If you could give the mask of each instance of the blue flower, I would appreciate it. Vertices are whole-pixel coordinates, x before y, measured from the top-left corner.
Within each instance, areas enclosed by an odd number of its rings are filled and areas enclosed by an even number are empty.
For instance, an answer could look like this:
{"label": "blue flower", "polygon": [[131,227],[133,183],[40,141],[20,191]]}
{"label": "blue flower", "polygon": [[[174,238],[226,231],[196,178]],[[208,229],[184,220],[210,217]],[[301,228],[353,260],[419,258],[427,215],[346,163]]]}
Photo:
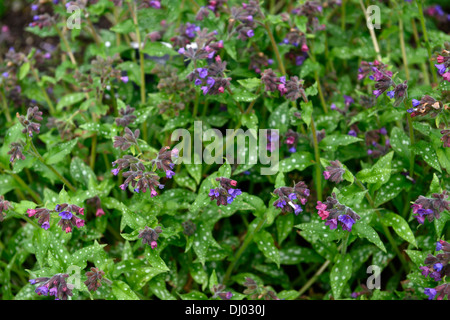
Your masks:
{"label": "blue flower", "polygon": [[116,169],[112,169],[111,172],[115,177],[119,172],[120,170],[117,168]]}
{"label": "blue flower", "polygon": [[254,36],[254,32],[251,28],[248,32],[247,30],[247,33],[246,33],[249,38],[253,37]]}
{"label": "blue flower", "polygon": [[342,222],[343,226],[343,230],[345,230],[351,232],[352,228],[352,225],[356,222],[348,215],[340,215],[338,218],[339,221]]}
{"label": "blue flower", "polygon": [[444,266],[440,263],[435,263],[437,264],[433,264],[435,265],[433,266],[436,271],[441,271],[443,267]]}
{"label": "blue flower", "polygon": [[42,287],[37,287],[35,290],[35,291],[38,295],[42,295],[47,296],[48,294],[48,287],[44,286],[40,286]]}
{"label": "blue flower", "polygon": [[395,91],[393,90],[387,92],[387,96],[392,99],[393,99],[395,95]]}
{"label": "blue flower", "polygon": [[437,69],[440,75],[444,74],[446,70],[446,66],[443,64],[435,64],[435,66]]}
{"label": "blue flower", "polygon": [[442,249],[442,245],[439,241],[436,243],[436,247],[435,251],[441,251]]}
{"label": "blue flower", "polygon": [[297,215],[301,212],[303,211],[300,205],[294,204],[294,211],[295,215]]}
{"label": "blue flower", "polygon": [[171,170],[166,170],[166,177],[170,179],[174,176],[172,175],[175,175],[175,172]]}
{"label": "blue flower", "polygon": [[197,84],[197,86],[202,84],[202,81],[200,79],[196,79],[194,83],[196,86]]}
{"label": "blue flower", "polygon": [[412,99],[412,103],[413,107],[418,107],[416,106],[420,105],[420,101],[416,99]]}
{"label": "blue flower", "polygon": [[433,300],[436,294],[437,293],[435,289],[431,288],[425,288],[424,290],[424,294],[428,295],[430,297],[427,299],[432,300]]}
{"label": "blue flower", "polygon": [[284,200],[280,200],[282,201],[278,201],[276,205],[277,207],[282,208],[286,205],[286,201]]}
{"label": "blue flower", "polygon": [[352,129],[352,131],[351,129],[348,133],[348,135],[352,136],[357,137],[357,135],[356,131]]}
{"label": "blue flower", "polygon": [[288,195],[288,197],[290,200],[294,200],[298,198],[297,197],[295,193],[292,193]]}
{"label": "blue flower", "polygon": [[62,219],[69,220],[72,218],[73,214],[71,212],[67,211],[62,211],[59,215]]}
{"label": "blue flower", "polygon": [[197,68],[197,72],[199,73],[199,77],[203,79],[204,78],[208,75],[208,70],[205,68]]}

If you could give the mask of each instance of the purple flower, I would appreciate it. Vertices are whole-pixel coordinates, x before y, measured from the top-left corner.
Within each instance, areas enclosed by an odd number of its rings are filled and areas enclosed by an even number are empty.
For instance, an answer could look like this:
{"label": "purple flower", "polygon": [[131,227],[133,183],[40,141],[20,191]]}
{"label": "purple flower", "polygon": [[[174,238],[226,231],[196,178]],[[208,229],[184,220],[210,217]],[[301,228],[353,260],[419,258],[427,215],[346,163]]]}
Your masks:
{"label": "purple flower", "polygon": [[409,113],[410,113],[414,112],[414,108],[411,108],[406,111]]}
{"label": "purple flower", "polygon": [[139,193],[139,188],[135,188],[134,191],[137,193]]}
{"label": "purple flower", "polygon": [[127,187],[127,185],[125,184],[123,184],[119,186],[124,192]]}
{"label": "purple flower", "polygon": [[268,59],[267,62],[270,66],[271,65],[274,63],[274,60],[272,59]]}
{"label": "purple flower", "polygon": [[247,30],[247,33],[246,33],[249,38],[253,37],[254,36],[254,32],[251,28],[248,32]]}
{"label": "purple flower", "polygon": [[435,263],[437,264],[433,264],[435,265],[433,266],[436,271],[441,271],[443,267],[444,266],[440,263]]}
{"label": "purple flower", "polygon": [[412,99],[412,103],[413,107],[418,107],[416,106],[420,105],[420,101],[416,99]]}
{"label": "purple flower", "polygon": [[294,200],[297,199],[296,194],[294,193],[292,193],[288,195],[288,197],[290,200]]}
{"label": "purple flower", "polygon": [[382,91],[380,90],[374,90],[373,93],[376,97],[379,97],[382,93]]}
{"label": "purple flower", "polygon": [[325,180],[328,180],[329,179],[331,175],[328,171],[324,171],[323,174]]}
{"label": "purple flower", "polygon": [[436,271],[435,271],[431,273],[430,276],[432,278],[437,282],[441,281],[442,280],[440,272]]}
{"label": "purple flower", "polygon": [[31,279],[29,280],[30,284],[32,284],[33,285],[37,283],[36,279]]}
{"label": "purple flower", "polygon": [[344,95],[345,105],[348,106],[354,102],[354,99],[350,96]]}
{"label": "purple flower", "polygon": [[199,73],[199,77],[203,79],[204,78],[208,75],[208,70],[205,68],[197,68],[197,72]]}
{"label": "purple flower", "polygon": [[178,53],[183,54],[185,53],[185,49],[184,48],[180,48],[178,51]]}
{"label": "purple flower", "polygon": [[50,226],[49,222],[47,221],[46,221],[41,225],[41,229],[42,228],[45,230],[47,230]]}
{"label": "purple flower", "polygon": [[42,295],[47,296],[48,294],[48,287],[46,286],[40,286],[42,287],[37,287],[35,290],[35,291],[38,295]]}
{"label": "purple flower", "polygon": [[282,200],[278,202],[276,206],[280,208],[282,208],[286,205],[286,201],[284,200]]}
{"label": "purple flower", "polygon": [[127,83],[129,81],[129,77],[127,76],[123,76],[122,75],[121,80],[123,83]]}
{"label": "purple flower", "polygon": [[295,147],[291,147],[288,151],[291,153],[295,153],[296,152],[296,148]]}
{"label": "purple flower", "polygon": [[348,133],[348,135],[352,136],[357,137],[357,135],[356,131],[352,129],[352,131],[351,129]]}
{"label": "purple flower", "polygon": [[58,290],[58,288],[56,287],[54,287],[49,290],[49,294],[50,296],[54,296],[56,297]]}
{"label": "purple flower", "polygon": [[172,175],[175,175],[175,172],[171,170],[166,170],[166,177],[170,179],[174,176]]}
{"label": "purple flower", "polygon": [[327,225],[330,226],[331,231],[332,230],[337,228],[337,219],[330,219],[325,222],[326,227]]}
{"label": "purple flower", "polygon": [[214,78],[210,77],[209,76],[206,82],[210,89],[215,83],[215,82]]}
{"label": "purple flower", "polygon": [[444,74],[446,70],[446,68],[445,64],[435,64],[435,66],[437,69],[440,75]]}
{"label": "purple flower", "polygon": [[392,90],[387,92],[387,96],[392,99],[394,98],[395,92],[396,91]]}
{"label": "purple flower", "polygon": [[114,176],[118,176],[117,175],[120,171],[117,167],[116,169],[112,169],[111,172]]}
{"label": "purple flower", "polygon": [[422,275],[425,277],[427,277],[429,274],[431,270],[426,266],[422,266],[418,268],[421,270],[422,270]]}
{"label": "purple flower", "polygon": [[332,103],[330,107],[331,110],[336,110],[337,108],[336,104],[334,103]]}
{"label": "purple flower", "polygon": [[339,221],[343,223],[343,230],[347,230],[347,231],[351,232],[352,228],[352,225],[356,222],[348,215],[340,215],[338,218]]}
{"label": "purple flower", "polygon": [[198,79],[196,79],[194,83],[196,86],[197,84],[197,86],[202,84],[202,80]]}
{"label": "purple flower", "polygon": [[72,218],[73,214],[71,212],[67,211],[62,211],[59,215],[62,219],[69,220]]}
{"label": "purple flower", "polygon": [[2,77],[6,78],[10,75],[9,74],[8,72],[4,72],[3,74],[2,72]]}
{"label": "purple flower", "polygon": [[428,300],[433,300],[436,294],[436,290],[432,288],[425,288],[424,290],[424,294],[429,295]]}
{"label": "purple flower", "polygon": [[301,207],[299,205],[295,204],[294,205],[294,211],[295,215],[297,215],[301,212],[303,211]]}
{"label": "purple flower", "polygon": [[380,134],[385,135],[387,134],[387,131],[385,127],[383,127],[379,130]]}
{"label": "purple flower", "polygon": [[31,10],[33,11],[37,11],[39,7],[38,5],[34,4],[31,5]]}
{"label": "purple flower", "polygon": [[436,243],[436,247],[435,251],[441,251],[442,249],[442,245],[439,241]]}

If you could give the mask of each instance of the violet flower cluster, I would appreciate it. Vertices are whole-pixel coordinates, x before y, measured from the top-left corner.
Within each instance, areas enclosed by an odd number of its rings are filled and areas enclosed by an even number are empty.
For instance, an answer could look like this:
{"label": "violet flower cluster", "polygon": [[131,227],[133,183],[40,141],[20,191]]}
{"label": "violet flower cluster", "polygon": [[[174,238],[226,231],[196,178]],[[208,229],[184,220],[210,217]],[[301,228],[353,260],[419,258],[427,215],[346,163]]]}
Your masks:
{"label": "violet flower cluster", "polygon": [[420,224],[424,224],[425,218],[431,223],[434,219],[439,219],[441,213],[445,210],[450,211],[450,201],[446,200],[448,197],[447,191],[445,190],[441,193],[433,193],[430,198],[420,196],[412,205],[413,212],[414,216]]}
{"label": "violet flower cluster", "polygon": [[310,194],[310,191],[307,186],[302,180],[294,185],[294,187],[286,187],[286,186],[275,189],[273,193],[279,197],[273,204],[274,207],[281,209],[281,214],[293,213],[296,215],[303,211],[300,205],[305,205]]}
{"label": "violet flower cluster", "polygon": [[286,96],[287,99],[294,101],[301,97],[306,103],[307,99],[306,94],[303,87],[303,80],[301,80],[296,76],[291,77],[288,81],[285,76],[277,77],[271,68],[265,70],[261,74],[261,81],[265,86],[265,91],[272,92],[279,91],[282,96]]}
{"label": "violet flower cluster", "polygon": [[233,188],[237,186],[237,182],[238,181],[223,177],[219,177],[214,180],[219,181],[219,186],[210,190],[209,195],[211,201],[216,200],[218,206],[222,205],[226,206],[234,201],[236,197],[242,194],[241,189]]}
{"label": "violet flower cluster", "polygon": [[413,107],[407,110],[411,117],[421,116],[422,117],[428,115],[435,118],[438,114],[444,110],[448,110],[450,108],[446,105],[443,105],[442,102],[438,101],[432,97],[428,95],[424,95],[420,100],[412,99],[412,105]]}
{"label": "violet flower cluster", "polygon": [[71,285],[66,283],[66,279],[70,276],[67,274],[60,274],[55,275],[50,278],[46,277],[41,277],[34,279],[28,281],[33,285],[40,285],[34,290],[38,295],[49,296],[54,296],[56,300],[67,300],[69,296],[73,296],[72,289],[73,289]]}
{"label": "violet flower cluster", "polygon": [[450,82],[450,51],[445,49],[443,49],[440,55],[438,55],[436,59],[438,63],[434,65],[436,67],[439,74],[445,81]]}
{"label": "violet flower cluster", "polygon": [[72,232],[74,227],[80,228],[84,226],[85,222],[84,220],[77,217],[78,214],[84,215],[84,209],[76,205],[63,203],[56,205],[55,209],[51,210],[46,208],[31,209],[27,209],[28,217],[35,217],[38,221],[42,228],[46,230],[50,227],[50,221],[51,213],[58,213],[60,220],[58,223],[62,230],[68,233]]}
{"label": "violet flower cluster", "polygon": [[330,180],[337,184],[343,181],[343,176],[345,172],[345,168],[344,170],[342,163],[338,160],[334,160],[336,161],[330,161],[330,166],[327,166],[325,171],[323,173],[325,180]]}
{"label": "violet flower cluster", "polygon": [[241,40],[245,41],[251,38],[255,35],[254,31],[257,24],[255,20],[262,17],[261,10],[259,6],[259,1],[251,0],[247,3],[242,3],[241,7],[233,6],[231,9],[231,16],[229,20],[229,24],[228,28],[229,36],[235,33],[238,34],[237,38]]}
{"label": "violet flower cluster", "polygon": [[[443,251],[435,256],[428,254],[424,262],[425,266],[421,266],[419,269],[422,271],[422,275],[426,277],[430,276],[432,278],[437,282],[441,281],[445,277],[450,277],[450,244],[443,240],[439,240],[436,244],[436,251],[438,252]],[[445,296],[450,297],[450,283],[445,283],[434,288],[425,288],[424,292],[428,297],[429,300],[433,300],[437,295],[437,300],[442,300]]]}
{"label": "violet flower cluster", "polygon": [[157,243],[160,233],[162,233],[162,229],[159,225],[154,229],[147,226],[144,229],[139,232],[139,234],[138,238],[141,238],[144,245],[147,244],[153,249],[157,248],[158,243]]}
{"label": "violet flower cluster", "polygon": [[336,229],[340,225],[343,230],[351,232],[353,226],[360,217],[359,215],[355,213],[352,209],[342,204],[340,204],[336,197],[336,193],[332,193],[332,197],[327,197],[327,199],[323,204],[320,200],[317,203],[316,209],[318,209],[318,215],[323,219],[321,220],[326,220],[325,225],[329,226],[331,230]]}

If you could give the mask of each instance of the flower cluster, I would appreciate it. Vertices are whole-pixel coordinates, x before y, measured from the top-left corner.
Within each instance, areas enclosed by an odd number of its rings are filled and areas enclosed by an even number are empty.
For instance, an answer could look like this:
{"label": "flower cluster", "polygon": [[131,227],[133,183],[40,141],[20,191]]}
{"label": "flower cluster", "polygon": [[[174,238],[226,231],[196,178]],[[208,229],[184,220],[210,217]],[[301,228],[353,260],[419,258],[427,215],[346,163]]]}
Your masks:
{"label": "flower cluster", "polygon": [[440,55],[438,55],[436,59],[438,63],[439,64],[435,64],[436,69],[437,68],[439,75],[441,75],[443,79],[449,82],[450,82],[450,51],[448,50],[443,49]]}
{"label": "flower cluster", "polygon": [[21,133],[27,133],[29,137],[33,137],[33,132],[38,133],[40,132],[40,126],[41,124],[37,122],[32,122],[35,121],[41,121],[43,120],[42,116],[43,112],[38,110],[40,109],[37,106],[33,107],[29,107],[27,111],[27,115],[23,116],[17,113],[17,117],[24,128]]}
{"label": "flower cluster", "polygon": [[123,151],[126,150],[133,145],[138,145],[137,140],[138,139],[140,134],[140,129],[136,129],[133,133],[127,126],[124,131],[123,137],[119,136],[115,136],[114,139],[114,148],[119,148]]}
{"label": "flower cluster", "polygon": [[7,202],[2,194],[0,197],[0,222],[2,222],[3,221],[5,217],[3,212],[8,210],[12,207],[8,200]]}
{"label": "flower cluster", "polygon": [[25,157],[22,152],[23,152],[25,144],[22,140],[20,140],[16,142],[12,142],[10,145],[10,150],[6,153],[11,155],[10,160],[10,161],[13,165],[14,163],[17,159],[25,160]]}
{"label": "flower cluster", "polygon": [[93,292],[95,291],[101,286],[102,282],[107,282],[105,283],[111,284],[112,282],[103,276],[105,275],[104,271],[97,269],[99,268],[91,267],[90,271],[86,272],[87,280],[83,282],[88,288],[88,290]]}
{"label": "flower cluster", "polygon": [[230,300],[233,295],[230,291],[225,291],[226,286],[222,284],[216,284],[218,285],[213,285],[212,289],[213,293],[214,293],[212,297],[213,299],[219,297],[223,300]]}
{"label": "flower cluster", "polygon": [[218,55],[215,62],[211,64],[206,68],[197,68],[195,71],[188,75],[188,80],[193,81],[196,86],[200,86],[202,91],[204,95],[208,94],[212,95],[216,95],[224,93],[226,89],[230,86],[230,82],[231,78],[225,77],[224,72],[226,68],[226,61],[221,61]]}
{"label": "flower cluster", "polygon": [[161,148],[157,156],[157,158],[152,160],[151,162],[154,169],[155,169],[155,167],[159,170],[163,170],[165,173],[167,178],[171,179],[175,173],[175,172],[171,170],[173,169],[175,165],[173,161],[177,159],[179,154],[179,150],[175,148],[171,150],[170,151],[170,147],[166,146],[166,147]]}
{"label": "flower cluster", "polygon": [[119,110],[119,113],[120,117],[116,117],[115,121],[118,127],[119,126],[126,127],[133,123],[136,119],[137,118],[133,113],[135,110],[135,108],[133,108],[128,105],[126,107]]}
{"label": "flower cluster", "polygon": [[435,219],[439,219],[441,213],[445,210],[450,210],[450,201],[446,200],[448,197],[447,191],[445,190],[441,193],[433,193],[430,199],[421,195],[412,205],[413,211],[414,216],[420,224],[424,224],[425,219],[426,217],[430,223]]}
{"label": "flower cluster", "polygon": [[441,141],[443,141],[443,146],[446,147],[450,147],[450,130],[441,130],[440,132],[443,136],[441,137]]}
{"label": "flower cluster", "polygon": [[142,242],[144,245],[147,244],[153,249],[157,248],[157,241],[159,237],[160,233],[162,233],[162,229],[159,225],[154,229],[147,226],[144,229],[139,232],[139,234],[138,238],[142,238]]}
{"label": "flower cluster", "polygon": [[326,171],[323,172],[323,175],[326,180],[330,180],[337,184],[343,181],[343,176],[345,172],[345,168],[344,170],[342,163],[338,160],[334,160],[336,161],[330,161],[330,166],[326,166]]}
{"label": "flower cluster", "polygon": [[450,259],[450,244],[443,240],[439,240],[436,244],[436,251],[443,251],[443,253],[438,254],[435,256],[428,254],[424,262],[425,266],[422,266],[418,269],[422,270],[422,275],[426,277],[430,275],[436,282],[441,281],[444,276],[450,276],[450,267],[449,263]]}
{"label": "flower cluster", "polygon": [[269,59],[263,52],[259,52],[254,54],[250,57],[249,65],[249,69],[253,69],[256,73],[260,74],[261,72],[261,68],[266,67],[273,64],[273,59]]}
{"label": "flower cluster", "polygon": [[293,101],[297,100],[301,96],[304,101],[308,101],[303,87],[303,80],[301,80],[296,76],[291,77],[290,80],[286,80],[286,76],[277,77],[271,68],[265,70],[261,74],[261,81],[265,86],[265,90],[270,92],[279,91],[281,95],[285,95],[287,99]]}
{"label": "flower cluster", "polygon": [[70,233],[74,227],[80,228],[84,226],[85,221],[77,217],[78,214],[84,215],[84,209],[76,205],[71,205],[65,203],[56,205],[55,209],[51,210],[46,208],[31,209],[27,209],[28,217],[33,217],[37,218],[39,223],[43,229],[47,230],[50,226],[50,221],[51,213],[57,212],[61,220],[57,223],[66,233]]}
{"label": "flower cluster", "polygon": [[309,47],[307,45],[306,39],[306,35],[295,27],[290,29],[290,30],[286,35],[281,44],[290,44],[294,46],[294,47],[298,47],[300,46],[302,53],[307,52],[309,51]]}
{"label": "flower cluster", "polygon": [[407,110],[410,113],[411,117],[421,116],[422,117],[430,114],[431,117],[435,117],[441,112],[445,109],[445,111],[449,109],[448,105],[444,105],[439,101],[428,95],[424,95],[420,100],[412,99],[412,106],[414,107]]}
{"label": "flower cluster", "polygon": [[307,30],[312,33],[321,30],[325,30],[325,25],[319,25],[317,16],[322,14],[323,9],[323,5],[316,1],[307,1],[300,6],[291,11],[292,13],[298,15],[305,16],[308,18],[307,25]]}
{"label": "flower cluster", "polygon": [[50,278],[46,277],[41,277],[34,279],[28,281],[33,285],[40,284],[34,291],[39,295],[50,296],[54,296],[56,300],[67,300],[69,296],[73,296],[72,290],[73,286],[66,283],[66,279],[70,276],[67,274],[60,274],[55,275]]}
{"label": "flower cluster", "polygon": [[219,186],[213,189],[210,189],[209,196],[212,201],[217,199],[217,205],[225,205],[230,204],[234,201],[236,197],[242,194],[242,190],[233,188],[237,186],[237,181],[223,177],[219,177],[215,180],[219,182]]}
{"label": "flower cluster", "polygon": [[289,152],[294,153],[296,152],[296,148],[300,135],[300,134],[296,132],[291,129],[289,129],[285,135],[286,139],[285,142],[289,149]]}
{"label": "flower cluster", "polygon": [[318,209],[318,215],[323,219],[321,220],[326,220],[325,225],[329,226],[331,230],[336,229],[339,225],[343,228],[341,229],[351,232],[353,224],[361,217],[355,213],[352,209],[344,205],[340,204],[336,197],[336,193],[332,193],[332,197],[327,197],[327,199],[323,204],[320,200],[317,203],[316,209]]}
{"label": "flower cluster", "polygon": [[243,2],[241,7],[237,7],[235,6],[231,8],[231,17],[229,20],[229,25],[228,30],[230,34],[238,33],[237,38],[241,40],[245,41],[251,38],[255,35],[254,30],[256,26],[255,20],[261,16],[261,10],[260,12],[259,2],[254,0],[249,0],[248,4]]}
{"label": "flower cluster", "polygon": [[256,281],[249,277],[245,277],[245,282],[242,284],[247,288],[242,292],[245,294],[250,296],[250,299],[254,300],[258,299],[271,300],[281,300],[276,295],[275,291],[269,290],[263,286],[259,286],[256,282]]}
{"label": "flower cluster", "polygon": [[310,191],[307,186],[302,180],[294,185],[294,187],[286,187],[286,186],[275,189],[273,193],[279,197],[273,204],[276,208],[281,208],[281,214],[285,214],[293,212],[296,215],[303,211],[300,204],[305,205],[310,194]]}

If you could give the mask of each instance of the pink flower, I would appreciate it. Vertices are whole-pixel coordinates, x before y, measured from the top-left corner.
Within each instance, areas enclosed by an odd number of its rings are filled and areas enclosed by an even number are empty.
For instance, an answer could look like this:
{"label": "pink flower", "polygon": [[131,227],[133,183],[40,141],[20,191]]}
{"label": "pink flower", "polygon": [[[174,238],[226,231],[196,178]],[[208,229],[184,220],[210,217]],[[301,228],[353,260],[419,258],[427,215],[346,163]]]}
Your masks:
{"label": "pink flower", "polygon": [[235,180],[231,180],[230,183],[232,186],[236,186],[237,185],[237,181]]}
{"label": "pink flower", "polygon": [[220,56],[216,56],[215,58],[216,62],[220,62],[221,60]]}
{"label": "pink flower", "polygon": [[301,48],[301,49],[303,52],[307,52],[309,49],[306,43],[304,43]]}
{"label": "pink flower", "polygon": [[450,82],[450,72],[447,72],[442,75],[443,79],[449,82]]}
{"label": "pink flower", "polygon": [[66,234],[67,233],[70,233],[72,230],[73,229],[69,226],[68,225],[65,229]]}
{"label": "pink flower", "polygon": [[413,209],[413,213],[416,214],[418,213],[418,210],[422,208],[422,205],[418,204],[414,204],[411,206]]}
{"label": "pink flower", "polygon": [[32,209],[28,209],[27,211],[28,215],[28,217],[31,217],[35,215],[36,214],[36,210]]}
{"label": "pink flower", "polygon": [[322,219],[323,220],[327,219],[329,216],[329,212],[325,210],[319,210],[318,213],[319,215]]}
{"label": "pink flower", "polygon": [[155,249],[157,246],[157,242],[156,241],[152,241],[151,244],[150,243],[152,249]]}
{"label": "pink flower", "polygon": [[84,226],[85,222],[84,220],[77,218],[76,217],[76,221],[75,223],[78,228],[80,228]]}
{"label": "pink flower", "polygon": [[224,89],[222,86],[218,88],[219,93],[224,93]]}
{"label": "pink flower", "polygon": [[157,190],[152,189],[154,190],[151,190],[151,197],[157,196],[159,194],[155,191]]}
{"label": "pink flower", "polygon": [[102,208],[98,208],[96,211],[96,217],[98,217],[104,215],[105,215],[105,213],[103,209]]}
{"label": "pink flower", "polygon": [[331,175],[328,171],[324,171],[323,174],[325,179],[328,180],[329,179]]}
{"label": "pink flower", "polygon": [[318,201],[317,204],[316,209],[321,210],[325,210],[327,209],[327,205],[323,203],[320,201]]}
{"label": "pink flower", "polygon": [[84,208],[80,208],[79,210],[79,214],[84,215]]}
{"label": "pink flower", "polygon": [[440,64],[444,63],[445,62],[445,58],[443,56],[439,55],[437,58],[437,62]]}

